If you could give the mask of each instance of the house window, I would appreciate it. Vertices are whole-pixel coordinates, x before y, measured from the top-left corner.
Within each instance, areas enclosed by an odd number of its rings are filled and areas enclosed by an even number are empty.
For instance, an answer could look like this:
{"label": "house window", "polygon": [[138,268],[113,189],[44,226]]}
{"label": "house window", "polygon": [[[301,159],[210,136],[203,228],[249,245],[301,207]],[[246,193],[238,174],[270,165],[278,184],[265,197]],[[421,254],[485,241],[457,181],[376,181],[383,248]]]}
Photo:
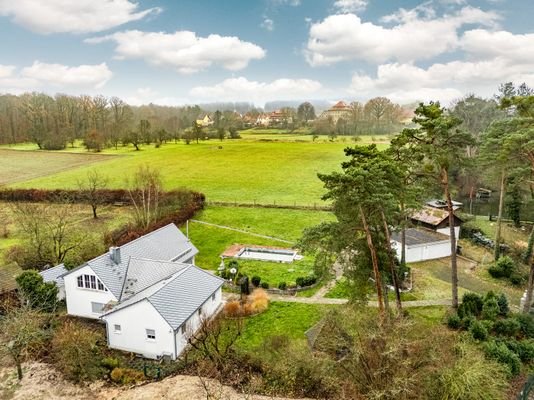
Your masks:
{"label": "house window", "polygon": [[146,336],[147,340],[155,340],[156,338],[155,330],[151,329],[146,329]]}
{"label": "house window", "polygon": [[94,290],[104,291],[108,291],[107,289],[100,280],[96,276],[92,275],[85,274],[77,277],[77,287],[82,288]]}
{"label": "house window", "polygon": [[121,332],[121,325],[119,324],[114,324],[114,333],[120,334]]}
{"label": "house window", "polygon": [[101,314],[103,312],[104,304],[102,303],[95,302],[91,302],[91,304],[92,312],[95,313]]}

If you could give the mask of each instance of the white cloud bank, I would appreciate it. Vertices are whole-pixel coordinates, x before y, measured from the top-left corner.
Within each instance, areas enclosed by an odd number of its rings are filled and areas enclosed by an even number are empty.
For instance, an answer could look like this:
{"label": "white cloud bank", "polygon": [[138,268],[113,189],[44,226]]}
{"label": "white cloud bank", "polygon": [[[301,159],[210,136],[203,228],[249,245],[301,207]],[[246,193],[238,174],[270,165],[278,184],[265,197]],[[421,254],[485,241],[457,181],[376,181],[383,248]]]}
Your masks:
{"label": "white cloud bank", "polygon": [[158,13],[162,10],[156,7],[144,10],[138,10],[138,3],[133,3],[128,0],[0,0],[0,16],[10,17],[13,22],[35,32],[43,34],[60,33],[83,33],[98,32],[113,28],[129,22],[142,19],[149,15]]}
{"label": "white cloud bank", "polygon": [[68,66],[60,64],[52,64],[35,61],[31,66],[22,68],[18,72],[16,67],[0,65],[0,91],[18,93],[26,91],[37,90],[48,87],[56,88],[62,88],[97,89],[102,87],[112,78],[112,72],[105,63],[94,65],[90,65]]}
{"label": "white cloud bank", "polygon": [[313,66],[330,65],[341,61],[352,60],[361,60],[373,63],[381,63],[389,61],[410,62],[429,59],[458,48],[459,44],[458,30],[467,24],[476,24],[480,26],[494,26],[500,18],[496,13],[471,7],[464,7],[453,14],[435,18],[432,8],[420,7],[413,10],[401,10],[395,14],[383,18],[384,23],[397,23],[392,27],[377,25],[371,22],[364,22],[355,14],[341,14],[329,16],[322,21],[311,25],[306,50],[306,57],[309,64]]}
{"label": "white cloud bank", "polygon": [[336,0],[334,3],[334,8],[336,8],[339,12],[344,13],[350,13],[365,10],[368,4],[368,0]]}
{"label": "white cloud bank", "polygon": [[251,81],[243,77],[230,78],[212,86],[199,86],[192,88],[189,94],[197,100],[204,101],[222,100],[229,101],[252,101],[258,104],[271,100],[289,100],[301,98],[316,94],[321,90],[322,86],[319,82],[307,79],[278,79],[271,82],[267,82]]}
{"label": "white cloud bank", "polygon": [[226,69],[234,71],[245,68],[251,60],[262,59],[266,53],[262,48],[254,44],[235,37],[213,34],[206,37],[200,37],[190,31],[177,31],[173,33],[155,32],[145,32],[137,30],[129,30],[101,37],[86,39],[85,42],[93,44],[108,41],[116,42],[115,54],[117,59],[142,59],[149,64],[157,66],[171,67],[182,73],[194,73],[205,69],[213,65],[219,65]]}

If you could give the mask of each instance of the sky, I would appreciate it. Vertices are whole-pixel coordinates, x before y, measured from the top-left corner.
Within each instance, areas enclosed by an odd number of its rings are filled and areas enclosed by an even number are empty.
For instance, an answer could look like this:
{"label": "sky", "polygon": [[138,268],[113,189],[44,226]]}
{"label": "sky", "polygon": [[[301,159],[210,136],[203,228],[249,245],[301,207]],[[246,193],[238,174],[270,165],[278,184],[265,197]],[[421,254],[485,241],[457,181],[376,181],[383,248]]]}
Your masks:
{"label": "sky", "polygon": [[377,96],[385,96],[400,104],[434,100],[447,104],[471,92],[486,98],[495,94],[500,83],[510,81],[534,85],[534,0],[147,0],[0,0],[0,93],[18,94],[30,91],[57,93],[117,96],[134,105],[153,103],[167,105],[233,101],[252,102],[259,106],[273,100],[331,100],[364,101]]}

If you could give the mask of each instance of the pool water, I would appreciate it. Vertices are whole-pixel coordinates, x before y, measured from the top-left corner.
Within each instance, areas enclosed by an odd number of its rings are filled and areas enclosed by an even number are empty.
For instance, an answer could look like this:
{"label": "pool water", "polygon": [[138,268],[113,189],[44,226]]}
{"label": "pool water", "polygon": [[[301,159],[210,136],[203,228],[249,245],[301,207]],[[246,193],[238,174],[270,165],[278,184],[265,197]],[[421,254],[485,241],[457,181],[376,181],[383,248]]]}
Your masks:
{"label": "pool water", "polygon": [[241,250],[236,256],[236,257],[240,258],[256,260],[276,262],[286,263],[290,263],[299,258],[296,251],[290,250],[277,249],[261,248],[256,248],[246,247]]}

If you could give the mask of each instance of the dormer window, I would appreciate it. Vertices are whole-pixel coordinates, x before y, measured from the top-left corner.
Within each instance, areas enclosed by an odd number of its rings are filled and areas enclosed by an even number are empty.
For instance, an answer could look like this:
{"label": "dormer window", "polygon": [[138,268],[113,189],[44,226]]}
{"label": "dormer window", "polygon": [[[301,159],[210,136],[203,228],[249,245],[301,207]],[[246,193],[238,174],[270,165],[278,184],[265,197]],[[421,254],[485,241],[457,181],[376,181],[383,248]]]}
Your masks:
{"label": "dormer window", "polygon": [[107,289],[99,279],[94,275],[85,274],[77,277],[77,287],[80,288],[95,290],[102,291],[107,291]]}

